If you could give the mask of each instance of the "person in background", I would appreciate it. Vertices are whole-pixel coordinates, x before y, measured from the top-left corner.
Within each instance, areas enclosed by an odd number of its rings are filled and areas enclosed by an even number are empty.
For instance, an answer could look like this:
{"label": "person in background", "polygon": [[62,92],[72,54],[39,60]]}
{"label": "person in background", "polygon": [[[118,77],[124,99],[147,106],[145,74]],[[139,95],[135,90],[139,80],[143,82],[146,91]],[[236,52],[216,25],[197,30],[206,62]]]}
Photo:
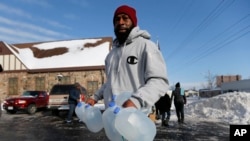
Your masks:
{"label": "person in background", "polygon": [[162,117],[160,117],[159,105],[160,107],[159,102],[160,98],[155,104],[154,106],[155,108],[156,120],[158,120]]}
{"label": "person in background", "polygon": [[[171,114],[171,110],[170,112],[171,106],[171,101],[170,97],[167,93],[163,96],[155,103],[156,109],[158,109],[158,111],[160,115],[162,126],[169,126],[168,122],[169,122]],[[167,118],[166,116],[167,113]]]}
{"label": "person in background", "polygon": [[79,101],[80,103],[80,93],[81,95],[80,89],[82,88],[80,84],[76,82],[74,85],[74,88],[70,90],[69,95],[68,101],[69,107],[68,115],[67,116],[66,123],[70,123],[72,122],[72,118],[77,104],[78,104]]}
{"label": "person in background", "polygon": [[88,103],[94,105],[99,100],[104,99],[105,108],[108,108],[108,103],[112,100],[112,96],[122,94],[125,92],[131,93],[132,95],[128,100],[124,102],[123,107],[134,107],[142,111],[144,110],[149,112],[143,112],[148,114],[151,110],[151,108],[158,99],[165,94],[168,89],[168,83],[166,65],[162,55],[157,45],[150,40],[150,34],[146,31],[139,28],[135,9],[127,5],[122,5],[116,9],[114,13],[113,20],[114,32],[116,37],[113,42],[113,46],[112,49],[107,56],[105,60],[105,71],[107,79],[106,83],[104,83],[100,89],[95,93],[93,98],[88,100]]}
{"label": "person in background", "polygon": [[180,87],[180,83],[178,83],[180,82],[176,83],[175,87],[176,87],[174,91],[172,93],[171,98],[171,102],[174,97],[174,103],[176,111],[177,119],[178,119],[178,123],[184,123],[184,104],[186,104],[186,95],[185,97],[184,89]]}

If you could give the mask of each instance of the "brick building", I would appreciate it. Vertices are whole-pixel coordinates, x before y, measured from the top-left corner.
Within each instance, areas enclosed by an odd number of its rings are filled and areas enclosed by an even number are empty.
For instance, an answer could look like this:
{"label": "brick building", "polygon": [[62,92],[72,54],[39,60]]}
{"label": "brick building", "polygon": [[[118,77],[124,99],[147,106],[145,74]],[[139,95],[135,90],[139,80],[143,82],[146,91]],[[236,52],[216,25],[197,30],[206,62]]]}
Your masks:
{"label": "brick building", "polygon": [[93,94],[106,80],[104,63],[105,58],[111,48],[112,42],[112,37],[103,37],[99,38],[80,39],[70,40],[43,42],[16,44],[11,45],[0,41],[0,63],[4,71],[0,73],[0,101],[8,97],[18,96],[25,90],[45,90],[49,92],[53,84],[62,83],[66,84],[78,82],[86,88],[89,94]]}
{"label": "brick building", "polygon": [[230,82],[237,81],[241,80],[241,75],[220,75],[222,76],[217,76],[216,79],[216,83],[217,87],[221,87],[222,83]]}

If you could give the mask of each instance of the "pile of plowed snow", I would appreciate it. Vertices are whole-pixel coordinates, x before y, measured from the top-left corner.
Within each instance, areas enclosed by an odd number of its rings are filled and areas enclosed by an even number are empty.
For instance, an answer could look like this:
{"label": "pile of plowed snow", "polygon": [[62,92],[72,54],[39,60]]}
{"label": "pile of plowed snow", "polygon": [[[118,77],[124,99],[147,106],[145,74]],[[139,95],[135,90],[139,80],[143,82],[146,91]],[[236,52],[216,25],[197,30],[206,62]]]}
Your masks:
{"label": "pile of plowed snow", "polygon": [[250,124],[250,93],[242,92],[233,92],[231,93],[227,93],[219,95],[214,97],[203,99],[201,99],[186,105],[185,108],[185,115],[190,116],[194,118],[197,118],[205,120],[218,120],[229,123],[230,124]]}

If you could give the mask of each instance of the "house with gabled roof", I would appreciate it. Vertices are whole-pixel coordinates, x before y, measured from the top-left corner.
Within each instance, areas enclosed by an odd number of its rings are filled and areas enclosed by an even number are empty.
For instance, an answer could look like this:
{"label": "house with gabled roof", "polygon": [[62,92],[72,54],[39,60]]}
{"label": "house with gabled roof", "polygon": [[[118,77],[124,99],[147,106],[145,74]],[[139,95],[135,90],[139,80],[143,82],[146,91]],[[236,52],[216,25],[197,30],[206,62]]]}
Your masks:
{"label": "house with gabled roof", "polygon": [[106,56],[110,50],[112,45],[112,37],[102,37],[98,38],[93,38],[55,41],[41,42],[14,44],[10,44],[0,41],[0,63],[3,71],[0,74],[0,101],[8,97],[19,96],[24,90],[45,90],[49,92],[53,85],[58,83],[65,84],[71,84],[78,82],[87,89],[88,94],[92,94],[106,81],[104,61]]}

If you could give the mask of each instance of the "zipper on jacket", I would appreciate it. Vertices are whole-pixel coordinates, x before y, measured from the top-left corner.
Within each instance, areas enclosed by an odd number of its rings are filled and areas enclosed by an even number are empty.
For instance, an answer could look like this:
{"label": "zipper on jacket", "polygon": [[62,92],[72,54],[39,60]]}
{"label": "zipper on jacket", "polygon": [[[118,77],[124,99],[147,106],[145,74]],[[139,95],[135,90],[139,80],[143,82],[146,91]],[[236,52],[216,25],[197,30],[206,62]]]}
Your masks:
{"label": "zipper on jacket", "polygon": [[126,41],[122,47],[121,45],[121,53],[119,59],[118,65],[117,76],[120,71],[120,67],[121,61],[123,58],[123,52],[125,51],[126,47]]}

